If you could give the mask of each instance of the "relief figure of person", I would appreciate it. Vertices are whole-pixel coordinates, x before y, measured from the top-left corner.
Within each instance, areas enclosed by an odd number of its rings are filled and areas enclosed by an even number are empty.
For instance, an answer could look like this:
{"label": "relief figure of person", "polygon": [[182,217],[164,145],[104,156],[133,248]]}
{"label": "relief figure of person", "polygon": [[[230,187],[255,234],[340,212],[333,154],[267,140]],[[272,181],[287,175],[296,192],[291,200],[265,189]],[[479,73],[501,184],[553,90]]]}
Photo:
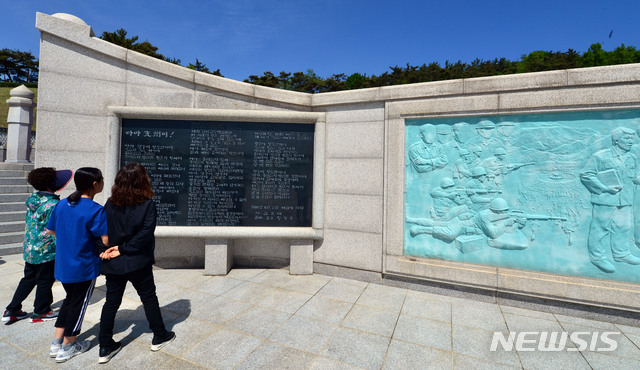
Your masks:
{"label": "relief figure of person", "polygon": [[630,151],[635,139],[635,131],[624,127],[617,127],[611,133],[612,147],[594,153],[580,175],[581,182],[591,194],[592,214],[588,238],[588,249],[591,262],[602,271],[609,273],[615,272],[616,268],[607,258],[607,249],[611,250],[614,261],[636,265],[640,264],[640,259],[630,253],[629,247],[632,237],[634,194],[636,190],[636,185],[640,183],[638,163],[638,158]]}
{"label": "relief figure of person", "polygon": [[441,181],[439,187],[434,188],[429,192],[433,200],[433,206],[431,214],[432,218],[440,220],[450,220],[461,214],[470,211],[466,204],[467,200],[466,192],[455,189],[455,184],[452,178],[444,177]]}
{"label": "relief figure of person", "polygon": [[448,159],[446,155],[443,151],[440,143],[436,142],[436,129],[434,125],[430,124],[426,124],[420,128],[421,141],[414,143],[409,149],[408,157],[412,168],[419,173],[424,173],[433,171],[437,169],[445,167],[448,163]]}
{"label": "relief figure of person", "polygon": [[496,126],[491,120],[482,120],[475,125],[477,135],[468,141],[468,144],[478,146],[482,153],[482,158],[484,158],[492,156],[496,148],[505,146],[501,139],[494,135]]}

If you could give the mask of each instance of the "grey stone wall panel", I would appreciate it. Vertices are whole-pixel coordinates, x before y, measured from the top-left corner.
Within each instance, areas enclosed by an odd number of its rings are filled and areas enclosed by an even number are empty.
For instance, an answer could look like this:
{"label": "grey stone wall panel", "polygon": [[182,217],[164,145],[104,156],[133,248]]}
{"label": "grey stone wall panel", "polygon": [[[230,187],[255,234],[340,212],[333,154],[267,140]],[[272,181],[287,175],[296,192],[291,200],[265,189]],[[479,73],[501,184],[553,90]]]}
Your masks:
{"label": "grey stone wall panel", "polygon": [[315,94],[311,96],[311,105],[315,107],[354,103],[368,103],[380,100],[380,92],[381,88],[369,88],[365,89],[361,89],[348,91],[333,92],[320,94]]}
{"label": "grey stone wall panel", "polygon": [[284,259],[289,259],[290,255],[290,241],[281,239],[239,239],[234,241],[234,256],[255,257],[268,257]]}
{"label": "grey stone wall panel", "polygon": [[327,158],[382,158],[384,146],[384,121],[375,121],[363,123],[359,122],[353,123],[339,123],[341,124],[328,123],[326,131],[326,154]]}
{"label": "grey stone wall panel", "polygon": [[377,233],[382,233],[382,196],[376,196],[360,195],[332,194],[330,193],[325,195],[325,221],[326,229],[333,229]]}
{"label": "grey stone wall panel", "polygon": [[624,85],[586,87],[575,87],[562,89],[543,91],[520,92],[500,95],[500,111],[508,111],[545,110],[562,109],[593,108],[606,109],[607,105],[638,104],[638,98],[640,95],[640,84]]}
{"label": "grey stone wall panel", "polygon": [[124,58],[119,58],[103,54],[96,51],[55,36],[44,34],[40,52],[39,67],[40,74],[51,72],[57,74],[124,83],[126,80],[126,70],[127,66]]}
{"label": "grey stone wall panel", "polygon": [[193,108],[195,99],[194,95],[195,93],[193,89],[179,88],[162,88],[128,84],[126,96],[127,98],[126,105],[131,106],[149,106],[158,107],[181,108]]}
{"label": "grey stone wall panel", "polygon": [[327,159],[326,164],[326,186],[325,190],[329,193],[372,195],[382,196],[383,191],[383,163],[381,159]]}
{"label": "grey stone wall panel", "polygon": [[572,86],[577,84],[577,86],[595,84],[608,84],[632,82],[637,83],[640,76],[640,64],[626,64],[622,65],[573,69],[567,70],[568,78],[568,85]]}
{"label": "grey stone wall panel", "polygon": [[564,69],[560,71],[554,71],[518,74],[512,75],[495,76],[469,79],[464,80],[464,94],[491,93],[501,91],[526,90],[552,88],[566,86],[567,82],[567,73]]}
{"label": "grey stone wall panel", "polygon": [[73,76],[56,74],[51,72],[46,72],[41,75],[39,82],[39,95],[38,108],[42,110],[73,113],[78,114],[106,116],[108,111],[107,106],[119,106],[125,104],[125,85],[119,82],[115,82],[91,79]]}
{"label": "grey stone wall panel", "polygon": [[363,122],[380,121],[384,120],[384,104],[377,102],[364,104],[354,104],[336,107],[331,107],[321,110],[326,112],[327,120],[332,123],[356,123]]}
{"label": "grey stone wall panel", "polygon": [[316,242],[317,246],[314,253],[314,262],[371,271],[381,272],[382,256],[382,234],[327,229],[322,242]]}
{"label": "grey stone wall panel", "polygon": [[438,97],[450,95],[459,95],[464,93],[465,80],[459,79],[458,80],[454,80],[420,83],[386,87],[382,89],[380,95],[381,99],[386,100],[411,99],[429,97]]}
{"label": "grey stone wall panel", "polygon": [[[97,116],[80,115],[62,112],[53,112],[41,109],[38,113],[38,118],[47,123],[38,127],[37,144],[38,150],[45,150],[65,152],[69,151],[73,152],[82,151],[94,153],[95,152],[105,152],[108,139],[108,133],[105,117]],[[61,137],[60,133],[65,133]]]}
{"label": "grey stone wall panel", "polygon": [[219,90],[212,88],[200,86],[196,85],[196,89],[195,102],[196,108],[207,109],[227,109],[250,110],[256,109],[255,99],[244,95],[232,94],[225,91]]}
{"label": "grey stone wall panel", "polygon": [[388,104],[388,119],[402,118],[407,117],[418,117],[427,115],[432,116],[440,116],[471,115],[497,113],[499,106],[499,99],[498,94],[487,94],[483,95],[479,95],[452,97],[436,98],[394,102]]}
{"label": "grey stone wall panel", "polygon": [[234,92],[235,94],[242,95],[249,97],[255,97],[255,85],[245,83],[205,73],[196,72],[194,76],[194,82],[198,85],[208,88],[224,91]]}

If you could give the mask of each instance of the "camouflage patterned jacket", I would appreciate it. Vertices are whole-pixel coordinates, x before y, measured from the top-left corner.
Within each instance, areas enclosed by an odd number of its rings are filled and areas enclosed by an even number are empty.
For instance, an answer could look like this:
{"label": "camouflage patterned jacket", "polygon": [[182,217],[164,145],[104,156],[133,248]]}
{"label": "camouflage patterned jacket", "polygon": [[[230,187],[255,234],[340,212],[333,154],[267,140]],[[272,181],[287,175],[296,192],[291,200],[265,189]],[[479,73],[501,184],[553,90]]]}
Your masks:
{"label": "camouflage patterned jacket", "polygon": [[51,214],[60,199],[58,195],[49,192],[39,191],[30,195],[27,199],[25,203],[27,207],[26,220],[26,226],[23,247],[23,257],[26,262],[32,264],[39,264],[55,260],[56,242],[55,237],[46,234],[45,229]]}

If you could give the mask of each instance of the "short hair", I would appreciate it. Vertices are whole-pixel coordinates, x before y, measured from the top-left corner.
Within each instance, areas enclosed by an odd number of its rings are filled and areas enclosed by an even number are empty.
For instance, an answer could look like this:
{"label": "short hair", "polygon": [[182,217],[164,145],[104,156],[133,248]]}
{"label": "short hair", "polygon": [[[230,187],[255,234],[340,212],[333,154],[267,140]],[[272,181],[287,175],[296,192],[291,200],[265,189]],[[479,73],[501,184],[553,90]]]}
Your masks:
{"label": "short hair", "polygon": [[31,171],[28,175],[27,181],[38,191],[48,191],[54,183],[56,179],[56,172],[55,168],[51,167],[40,167],[42,168],[37,168]]}
{"label": "short hair", "polygon": [[611,134],[612,144],[616,145],[615,144],[622,136],[626,134],[635,135],[635,131],[629,128],[625,127],[616,127],[618,128],[613,129]]}

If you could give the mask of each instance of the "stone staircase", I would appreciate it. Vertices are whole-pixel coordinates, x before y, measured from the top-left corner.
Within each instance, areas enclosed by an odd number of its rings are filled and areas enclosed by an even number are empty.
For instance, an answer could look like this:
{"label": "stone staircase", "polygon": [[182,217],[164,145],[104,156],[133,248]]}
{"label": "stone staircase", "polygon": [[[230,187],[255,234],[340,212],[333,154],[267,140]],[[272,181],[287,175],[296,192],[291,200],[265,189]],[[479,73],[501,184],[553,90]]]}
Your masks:
{"label": "stone staircase", "polygon": [[22,244],[24,236],[26,208],[24,202],[34,189],[27,182],[27,175],[35,166],[31,163],[6,163],[2,162],[0,165],[0,255],[18,254],[22,252]]}

